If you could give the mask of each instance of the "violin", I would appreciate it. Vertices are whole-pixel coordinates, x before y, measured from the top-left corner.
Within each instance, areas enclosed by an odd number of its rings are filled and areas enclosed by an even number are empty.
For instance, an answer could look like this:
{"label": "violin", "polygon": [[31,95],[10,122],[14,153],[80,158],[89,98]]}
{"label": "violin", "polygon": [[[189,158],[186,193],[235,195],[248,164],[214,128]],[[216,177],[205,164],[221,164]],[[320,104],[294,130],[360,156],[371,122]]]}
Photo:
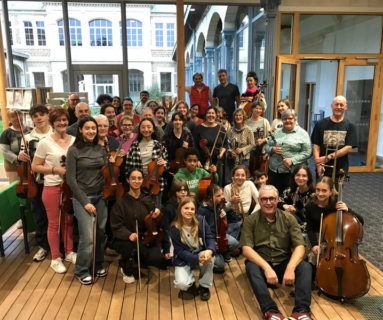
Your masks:
{"label": "violin", "polygon": [[[199,186],[198,190],[199,202],[202,203],[206,196],[206,192],[207,188],[210,184],[214,184],[214,175],[212,172],[210,177],[202,177]],[[206,139],[202,139],[199,143],[201,149],[203,149],[205,156],[209,159],[211,158],[209,148],[208,150],[207,145],[208,141]]]}
{"label": "violin", "polygon": [[110,200],[116,200],[122,197],[124,193],[124,189],[122,184],[118,181],[118,177],[120,173],[120,168],[109,160],[111,156],[109,148],[108,140],[105,140],[105,148],[107,152],[107,164],[100,170],[103,176],[106,181],[103,190],[103,198]]}
{"label": "violin", "polygon": [[176,156],[174,160],[170,162],[170,168],[174,174],[176,174],[180,168],[184,168],[185,166],[183,160],[183,153],[185,149],[184,147],[181,147],[176,149]]}
{"label": "violin", "polygon": [[[66,174],[64,174],[63,179],[60,184],[61,195],[61,199],[60,208],[62,212],[67,213],[73,210],[72,197],[72,193],[69,186],[66,181]],[[66,167],[66,156],[62,154],[61,161],[60,160],[61,164],[62,167]]]}
{"label": "violin", "polygon": [[[227,221],[224,218],[218,217],[218,219],[215,219],[216,227],[215,225],[216,237],[216,242],[218,249],[219,252],[226,252],[228,249],[228,241],[226,237],[226,234],[228,227]],[[219,215],[224,206],[226,202],[225,198],[222,198],[220,202],[219,213]]]}
{"label": "violin", "polygon": [[[264,145],[256,145],[255,154],[256,155],[251,156],[250,159],[249,169],[252,174],[253,172],[257,170],[262,169],[266,171],[267,174],[268,170],[269,161],[264,159],[261,153],[262,147]],[[254,136],[255,140],[259,140],[261,136],[260,133],[260,127],[256,127],[256,132],[254,132]]]}
{"label": "violin", "polygon": [[[37,184],[35,180],[34,173],[32,170],[31,160],[26,161],[28,162],[23,162],[17,169],[17,173],[19,177],[19,182],[16,186],[16,194],[19,198],[26,199],[34,198],[38,192]],[[20,119],[18,114],[18,121],[21,129],[21,133],[24,144],[24,150],[27,155],[30,156],[28,149],[28,143],[25,138],[23,131],[23,127]]]}
{"label": "violin", "polygon": [[[157,195],[160,191],[161,185],[159,181],[159,177],[163,174],[164,169],[164,165],[159,165],[158,166],[157,161],[151,161],[148,165],[148,173],[146,177],[144,178],[143,182],[142,187],[146,189],[149,194]],[[162,142],[160,152],[159,158],[162,158],[163,151],[165,142]]]}
{"label": "violin", "polygon": [[123,161],[123,157],[119,156],[120,151],[122,147],[122,144],[128,139],[126,139],[124,134],[123,136],[122,134],[121,139],[118,149],[115,151],[110,152],[110,155],[114,158],[115,162],[115,166],[116,164],[119,168],[120,167]]}
{"label": "violin", "polygon": [[[148,246],[154,242],[156,243],[160,243],[163,239],[164,238],[164,234],[163,230],[160,226],[162,225],[162,216],[161,214],[157,217],[154,219],[151,215],[151,211],[145,218],[144,222],[147,230],[144,234],[143,239],[144,244]],[[149,193],[150,196],[152,200],[153,206],[155,207],[154,193]]]}
{"label": "violin", "polygon": [[263,94],[262,91],[266,86],[267,88],[267,79],[264,79],[262,84],[259,86],[258,91],[259,91],[258,94],[253,97],[249,96],[243,97],[240,98],[240,103],[238,107],[239,108],[243,108],[247,115],[250,111],[250,108],[253,102],[259,100],[260,100],[261,95]]}
{"label": "violin", "polygon": [[[326,252],[318,264],[316,274],[317,283],[321,291],[334,298],[343,302],[345,298],[356,298],[364,295],[370,290],[370,276],[366,266],[366,261],[359,259],[358,249],[358,245],[362,243],[363,227],[357,218],[353,215],[338,209],[337,212],[332,213],[324,218],[322,228],[322,234],[323,238],[327,243],[327,248]],[[338,201],[342,201],[343,186],[345,171],[340,169],[338,184]]]}

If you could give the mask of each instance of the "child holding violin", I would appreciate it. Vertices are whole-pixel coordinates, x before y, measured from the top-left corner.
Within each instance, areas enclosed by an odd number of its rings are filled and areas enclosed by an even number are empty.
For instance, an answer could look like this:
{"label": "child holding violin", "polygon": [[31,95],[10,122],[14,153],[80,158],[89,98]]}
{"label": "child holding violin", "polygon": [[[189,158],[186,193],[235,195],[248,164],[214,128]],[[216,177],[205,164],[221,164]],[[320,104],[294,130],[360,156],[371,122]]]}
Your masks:
{"label": "child holding violin", "polygon": [[[139,245],[140,261],[145,265],[159,267],[163,266],[163,261],[161,249],[155,241],[146,246],[143,237],[148,230],[144,221],[150,214],[150,218],[155,219],[161,215],[160,211],[151,197],[141,191],[144,175],[141,169],[133,168],[128,171],[126,178],[127,183],[129,187],[129,191],[125,193],[123,197],[118,200],[114,206],[111,213],[111,226],[114,236],[113,248],[122,255],[119,263],[123,277],[123,281],[128,284],[135,282],[135,278],[138,278],[138,270],[134,266],[134,257],[137,253],[137,241],[139,241]],[[165,259],[170,259],[169,248],[164,246]],[[138,235],[136,231],[136,220],[138,225]]]}
{"label": "child holding violin", "polygon": [[[104,261],[104,249],[106,240],[105,229],[107,218],[107,200],[103,198],[102,191],[105,181],[101,171],[107,160],[107,154],[104,147],[99,144],[98,131],[98,123],[91,117],[85,116],[79,120],[76,139],[72,146],[68,149],[67,160],[67,182],[73,193],[73,209],[78,222],[79,242],[77,251],[78,255],[74,272],[75,276],[82,284],[87,285],[92,284],[94,276],[101,277],[105,277],[107,272],[102,265]],[[96,219],[96,235],[95,244],[93,242],[93,220]],[[92,255],[93,245],[95,245],[95,253],[94,270],[91,268],[93,261]],[[112,157],[109,161],[114,161]]]}
{"label": "child holding violin", "polygon": [[331,177],[323,176],[318,180],[312,201],[305,206],[306,212],[307,225],[306,227],[308,236],[308,240],[306,240],[306,252],[308,261],[313,265],[314,269],[316,265],[317,255],[321,250],[322,254],[326,247],[325,243],[321,243],[321,248],[319,249],[318,239],[320,228],[321,215],[323,212],[323,220],[330,214],[340,210],[355,215],[362,225],[365,223],[363,217],[353,211],[343,202],[338,201],[337,197],[334,193],[334,183]]}
{"label": "child holding violin", "polygon": [[[216,236],[216,220],[222,219],[226,221],[226,216],[225,207],[221,208],[221,201],[224,200],[222,188],[215,184],[211,184],[207,189],[206,194],[206,198],[200,206],[197,211],[197,215],[204,218],[209,226],[212,233]],[[228,245],[227,250],[220,252],[216,252],[213,273],[223,273],[225,270],[225,262],[228,263],[232,260],[230,253],[237,249],[238,245],[238,241],[233,237],[226,232],[224,235],[228,241]],[[218,229],[217,234],[221,236]]]}
{"label": "child holding violin", "polygon": [[[131,169],[136,168],[140,169],[143,173],[145,177],[154,173],[148,171],[148,166],[150,162],[156,162],[158,166],[163,166],[166,172],[169,168],[168,156],[167,149],[162,147],[162,145],[157,140],[156,129],[154,122],[151,118],[143,118],[138,127],[138,133],[136,141],[133,142],[128,153],[126,163],[126,173]],[[160,190],[156,197],[156,203],[158,208],[161,208],[162,195],[165,185],[165,179],[161,175],[157,180],[160,186]]]}
{"label": "child holding violin", "polygon": [[199,295],[201,300],[206,301],[210,299],[210,288],[213,283],[213,268],[214,264],[216,247],[213,233],[211,231],[208,224],[203,217],[196,217],[196,204],[193,198],[189,197],[185,197],[181,201],[178,206],[176,219],[170,226],[168,233],[172,241],[174,248],[173,265],[175,268],[175,278],[174,282],[175,288],[185,291],[189,289],[195,282],[193,268],[199,267],[200,271],[199,278]]}
{"label": "child holding violin", "polygon": [[190,194],[195,200],[198,205],[199,201],[199,197],[198,193],[199,189],[199,183],[203,177],[210,177],[213,173],[215,182],[218,182],[218,176],[216,172],[216,165],[211,165],[209,169],[210,173],[203,169],[198,167],[199,159],[199,151],[194,148],[189,148],[184,151],[183,156],[184,161],[185,165],[185,168],[181,168],[174,177],[174,180],[180,178],[184,179],[186,181],[189,188]]}

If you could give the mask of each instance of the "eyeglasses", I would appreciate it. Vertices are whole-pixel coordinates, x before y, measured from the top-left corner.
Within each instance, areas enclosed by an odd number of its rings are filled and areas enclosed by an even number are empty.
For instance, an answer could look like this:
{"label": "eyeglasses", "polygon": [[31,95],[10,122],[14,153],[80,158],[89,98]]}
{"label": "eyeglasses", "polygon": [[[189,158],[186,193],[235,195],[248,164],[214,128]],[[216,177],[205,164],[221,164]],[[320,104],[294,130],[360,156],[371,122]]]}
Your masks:
{"label": "eyeglasses", "polygon": [[181,193],[186,192],[188,191],[185,189],[180,189],[176,191],[179,192],[183,192]]}
{"label": "eyeglasses", "polygon": [[275,197],[271,197],[267,198],[263,197],[264,198],[260,198],[260,201],[265,204],[269,201],[272,205],[273,204],[276,202],[277,198]]}

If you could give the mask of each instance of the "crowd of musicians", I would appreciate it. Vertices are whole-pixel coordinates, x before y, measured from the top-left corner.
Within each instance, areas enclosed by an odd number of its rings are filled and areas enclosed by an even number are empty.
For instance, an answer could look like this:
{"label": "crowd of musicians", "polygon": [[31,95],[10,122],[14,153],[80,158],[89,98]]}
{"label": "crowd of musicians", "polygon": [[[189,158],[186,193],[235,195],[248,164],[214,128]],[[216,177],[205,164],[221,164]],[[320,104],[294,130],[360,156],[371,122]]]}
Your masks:
{"label": "crowd of musicians", "polygon": [[[297,115],[287,99],[277,102],[278,117],[271,124],[263,117],[266,107],[256,73],[248,72],[246,92],[240,95],[237,85],[228,83],[226,71],[221,69],[218,73],[220,83],[213,91],[205,85],[201,73],[193,76],[195,85],[186,88],[190,96],[190,104],[179,100],[168,115],[168,108],[149,98],[148,91],[141,92],[139,104],[135,106],[132,99],[100,95],[97,100],[101,111],[91,118],[90,107],[75,94],[68,96],[69,108],[35,105],[29,112],[35,128],[24,127],[21,111],[9,108],[7,114],[10,125],[0,136],[0,151],[4,157],[5,169],[10,182],[20,180],[21,194],[30,199],[36,226],[35,236],[39,249],[33,259],[39,263],[51,253],[51,266],[56,273],[67,272],[68,262],[75,264],[74,276],[84,285],[93,283],[95,278],[107,276],[107,270],[103,267],[104,253],[120,253],[120,269],[125,283],[130,284],[140,278],[140,265],[162,268],[173,265],[175,269],[174,287],[187,290],[194,285],[194,268],[200,268],[198,293],[202,300],[209,300],[214,273],[224,273],[232,258],[243,254],[246,258],[246,272],[265,319],[285,319],[268,292],[268,284],[295,285],[295,306],[290,319],[312,319],[310,311],[312,282],[315,278],[317,256],[325,252],[325,242],[319,240],[321,221],[338,210],[349,213],[358,223],[363,224],[363,218],[348,207],[337,195],[342,183],[332,173],[341,169],[348,174],[348,153],[358,145],[355,125],[343,117],[348,105],[344,97],[335,97],[331,106],[332,115],[317,122],[311,136],[298,124]],[[26,170],[31,170],[36,189],[33,198],[23,193],[27,188],[21,179],[28,179],[27,173],[20,174],[20,164]],[[77,221],[79,240],[76,254],[73,244],[74,216]],[[308,161],[313,154],[316,173],[310,171]],[[64,256],[60,249],[60,238],[64,244]]]}

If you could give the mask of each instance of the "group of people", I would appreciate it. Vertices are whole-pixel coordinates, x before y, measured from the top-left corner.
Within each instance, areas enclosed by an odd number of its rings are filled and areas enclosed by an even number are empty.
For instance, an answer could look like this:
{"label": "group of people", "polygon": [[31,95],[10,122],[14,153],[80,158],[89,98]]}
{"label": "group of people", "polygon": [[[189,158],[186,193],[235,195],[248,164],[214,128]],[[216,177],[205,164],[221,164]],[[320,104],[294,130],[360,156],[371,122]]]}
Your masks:
{"label": "group of people", "polygon": [[[214,273],[225,273],[225,263],[230,263],[232,256],[243,254],[246,258],[246,271],[265,319],[285,319],[267,290],[267,284],[295,285],[295,306],[291,317],[295,319],[313,319],[310,312],[312,279],[315,274],[315,260],[322,247],[318,240],[321,212],[325,216],[339,209],[354,214],[363,224],[363,219],[337,199],[330,168],[337,157],[336,170],[343,169],[348,172],[348,154],[357,144],[356,127],[343,117],[348,105],[344,97],[336,97],[331,106],[333,114],[317,123],[311,136],[298,125],[295,111],[290,108],[289,100],[282,100],[277,103],[278,116],[271,124],[263,116],[266,106],[261,100],[252,101],[249,115],[240,107],[238,87],[228,83],[226,71],[221,69],[218,73],[220,84],[211,94],[209,87],[203,84],[201,73],[194,76],[195,85],[189,88],[191,109],[186,101],[178,101],[169,123],[165,122],[166,109],[150,98],[147,92],[141,92],[139,106],[134,110],[133,99],[100,95],[96,101],[100,106],[100,113],[91,118],[89,106],[73,94],[68,97],[69,108],[54,107],[51,111],[44,105],[35,105],[29,113],[35,125],[33,129],[24,126],[21,111],[10,109],[7,114],[11,127],[5,130],[0,137],[0,150],[4,157],[6,171],[10,182],[17,180],[16,167],[23,162],[30,162],[38,184],[38,193],[31,201],[36,227],[36,240],[40,248],[34,257],[34,261],[43,261],[51,251],[53,270],[59,274],[67,271],[62,259],[75,264],[74,276],[84,285],[93,283],[94,277],[105,277],[108,271],[103,267],[105,248],[121,254],[120,265],[124,283],[134,283],[138,277],[138,260],[144,265],[165,268],[171,263],[175,269],[175,287],[186,291],[195,284],[193,269],[200,267],[198,292],[202,300],[209,300]],[[102,192],[106,181],[101,170],[108,163],[114,164],[121,158],[119,181],[124,184],[125,192],[120,199],[104,199]],[[73,212],[60,212],[61,194],[60,185],[65,180],[73,195]],[[157,168],[163,168],[163,174],[158,177],[159,192],[153,194],[151,187],[142,188],[146,177],[155,175],[148,165],[154,162]],[[256,150],[269,163],[268,171],[260,169],[250,173],[248,169],[250,160]],[[256,97],[258,80],[253,71],[247,75],[248,88],[243,96]],[[162,220],[152,241],[147,242],[147,218],[157,221],[160,216]],[[77,219],[79,238],[77,253],[73,249],[73,215]],[[316,186],[307,163],[313,153],[316,168],[317,180]],[[29,154],[22,149],[21,131],[29,143]],[[210,178],[211,183],[202,195],[200,185],[201,181]],[[326,152],[326,148],[336,143],[338,152]],[[60,232],[64,243],[65,256],[60,251]],[[224,238],[227,243],[222,246],[217,243],[217,238]],[[96,220],[96,236],[94,240],[92,224]],[[227,230],[222,231],[221,223],[227,226]],[[63,155],[66,159],[66,166],[62,165]],[[115,157],[109,155],[113,151],[118,153]],[[95,258],[91,251],[95,245]]]}

